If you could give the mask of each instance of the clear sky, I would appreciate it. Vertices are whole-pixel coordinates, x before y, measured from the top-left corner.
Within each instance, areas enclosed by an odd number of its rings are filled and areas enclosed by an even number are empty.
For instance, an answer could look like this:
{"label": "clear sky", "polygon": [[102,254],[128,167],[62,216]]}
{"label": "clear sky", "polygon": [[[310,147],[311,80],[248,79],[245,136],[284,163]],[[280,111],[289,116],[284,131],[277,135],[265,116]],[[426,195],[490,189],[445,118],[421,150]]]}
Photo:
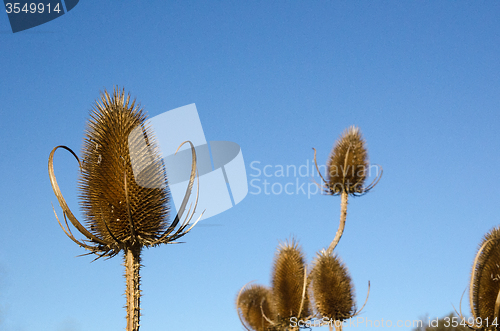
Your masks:
{"label": "clear sky", "polygon": [[[93,257],[75,257],[85,252],[64,235],[53,214],[51,203],[60,211],[49,181],[47,162],[52,147],[64,144],[79,152],[89,109],[102,90],[118,85],[133,94],[151,116],[195,102],[207,139],[234,141],[241,146],[250,184],[248,196],[234,208],[204,221],[182,240],[187,243],[153,248],[143,252],[141,330],[242,330],[234,305],[238,290],[250,280],[269,286],[272,262],[278,242],[294,236],[299,240],[309,261],[333,239],[339,221],[340,198],[306,193],[311,178],[297,174],[279,178],[274,172],[278,165],[312,168],[313,146],[318,150],[318,160],[324,164],[338,135],[349,125],[358,125],[366,138],[371,161],[384,167],[384,175],[378,186],[364,197],[350,199],[345,233],[336,250],[351,272],[359,308],[365,299],[367,284],[371,280],[370,298],[361,317],[374,321],[414,320],[426,314],[433,318],[449,314],[468,285],[471,266],[480,240],[487,231],[500,224],[500,179],[498,170],[500,145],[500,1],[255,1],[245,4],[233,1],[203,2],[181,1],[82,1],[65,16],[29,30],[12,34],[6,14],[0,14],[0,174],[0,328],[7,331],[50,330],[59,331],[122,330],[126,327],[122,257],[90,263]],[[67,201],[79,219],[76,185],[77,165],[67,152],[56,156],[56,172]],[[264,179],[277,189],[289,183],[305,187],[305,192],[264,194]],[[464,296],[463,309],[469,315],[468,298]],[[258,173],[267,165],[270,178]],[[369,330],[364,324],[351,330]]]}

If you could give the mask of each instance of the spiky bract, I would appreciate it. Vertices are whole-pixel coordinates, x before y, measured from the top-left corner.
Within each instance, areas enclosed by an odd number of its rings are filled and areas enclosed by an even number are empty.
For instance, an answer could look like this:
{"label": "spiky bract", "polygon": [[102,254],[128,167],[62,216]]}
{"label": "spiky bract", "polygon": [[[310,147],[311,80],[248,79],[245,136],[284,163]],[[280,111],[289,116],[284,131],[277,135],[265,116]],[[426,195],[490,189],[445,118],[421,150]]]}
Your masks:
{"label": "spiky bract", "polygon": [[291,243],[286,242],[280,245],[276,254],[272,274],[272,286],[274,305],[279,320],[290,321],[291,317],[299,318],[310,315],[309,300],[305,288],[307,288],[306,266],[304,255],[297,243],[292,240]]}
{"label": "spiky bract", "polygon": [[243,319],[252,330],[259,331],[267,331],[273,328],[268,320],[273,321],[275,318],[275,314],[273,310],[272,299],[272,293],[269,288],[259,285],[251,285],[241,292],[237,300],[237,309]]}
{"label": "spiky bract", "polygon": [[364,183],[367,176],[368,167],[369,167],[367,150],[365,146],[365,141],[362,136],[360,128],[352,126],[345,130],[335,144],[327,163],[328,174],[327,175],[327,189],[329,194],[339,194],[343,192],[350,194],[364,193]]}
{"label": "spiky bract", "polygon": [[496,227],[486,234],[481,243],[474,269],[472,271],[473,275],[471,281],[472,291],[471,289],[472,296],[471,307],[476,317],[480,317],[484,322],[487,317],[489,321],[493,321],[497,315],[500,302],[496,302],[500,289],[500,228]]}
{"label": "spiky bract", "polygon": [[[166,173],[152,131],[146,124],[147,115],[134,101],[130,102],[130,97],[115,89],[112,97],[106,91],[102,93],[100,103],[96,102],[87,125],[82,152],[82,166],[79,184],[82,209],[91,232],[106,242],[114,243],[117,249],[134,245],[147,246],[156,239],[164,231],[168,224],[168,192],[166,182]],[[134,150],[134,163],[148,163],[148,179],[163,182],[166,184],[156,188],[145,187],[136,182],[132,168],[130,150]],[[129,141],[130,134],[135,127],[142,127],[144,137],[138,137],[146,140],[148,151],[136,151],[142,144],[133,140]]]}
{"label": "spiky bract", "polygon": [[346,266],[341,262],[340,258],[322,251],[318,255],[315,260],[313,269],[311,273],[311,288],[314,299],[314,305],[317,312],[323,317],[334,320],[344,320],[353,316],[356,310],[355,306],[354,291],[351,279]]}

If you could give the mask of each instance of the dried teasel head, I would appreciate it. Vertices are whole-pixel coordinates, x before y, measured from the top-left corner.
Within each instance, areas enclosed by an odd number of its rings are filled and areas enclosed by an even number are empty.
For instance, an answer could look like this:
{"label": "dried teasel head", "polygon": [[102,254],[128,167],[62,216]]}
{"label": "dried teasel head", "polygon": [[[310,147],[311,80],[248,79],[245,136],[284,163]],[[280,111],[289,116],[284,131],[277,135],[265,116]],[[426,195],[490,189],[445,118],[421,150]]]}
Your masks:
{"label": "dried teasel head", "polygon": [[348,128],[336,142],[327,164],[328,173],[327,175],[329,188],[333,194],[341,193],[342,189],[349,193],[361,193],[362,188],[365,180],[368,167],[368,154],[365,145],[365,141],[362,136],[361,131],[355,125]]}
{"label": "dried teasel head", "polygon": [[169,210],[167,186],[155,188],[149,188],[139,185],[135,180],[131,162],[129,143],[129,137],[133,129],[140,125],[144,126],[145,134],[151,153],[137,153],[144,158],[143,163],[151,157],[151,174],[166,183],[166,172],[152,132],[149,128],[145,126],[146,114],[134,101],[130,103],[130,96],[125,97],[124,93],[119,94],[116,90],[112,98],[108,93],[101,95],[101,103],[96,103],[87,124],[82,151],[82,167],[79,181],[80,201],[87,225],[93,233],[106,241],[129,242],[136,240],[142,241],[146,244],[166,229]]}
{"label": "dried teasel head", "polygon": [[276,312],[278,323],[289,323],[291,317],[295,317],[299,319],[305,318],[310,315],[310,308],[309,299],[307,293],[307,273],[304,255],[296,242],[292,238],[292,242],[281,243],[275,257],[272,275],[272,289],[274,304],[274,308]]}
{"label": "dried teasel head", "polygon": [[490,321],[499,320],[500,306],[500,228],[496,227],[486,234],[481,243],[473,265],[470,288],[470,304],[474,319],[481,318],[484,322],[487,318]]}
{"label": "dried teasel head", "polygon": [[248,287],[245,285],[238,295],[236,304],[238,313],[242,324],[254,331],[267,331],[273,329],[273,322],[276,316],[273,310],[272,299],[272,293],[270,289],[261,285],[251,285]]}
{"label": "dried teasel head", "polygon": [[[100,102],[96,102],[91,112],[85,133],[82,151],[82,162],[71,149],[65,146],[54,147],[49,158],[49,173],[53,189],[63,210],[66,227],[61,226],[67,235],[79,245],[98,255],[111,257],[126,249],[152,246],[172,242],[190,231],[195,224],[188,224],[195,210],[178,226],[191,192],[196,171],[196,156],[191,143],[193,161],[190,179],[183,202],[173,222],[169,222],[169,196],[166,172],[153,132],[147,124],[147,114],[123,91],[119,91],[117,87],[111,96],[105,91],[101,95]],[[81,207],[85,218],[84,227],[73,215],[61,193],[54,174],[53,163],[54,152],[60,147],[72,153],[80,165],[79,191]],[[139,186],[134,176],[131,153],[133,153],[134,163],[144,170],[140,175],[148,179]],[[67,218],[88,239],[76,240],[68,226]],[[140,135],[130,135],[135,128],[139,128]]]}
{"label": "dried teasel head", "polygon": [[316,310],[322,317],[326,317],[335,321],[342,321],[355,315],[356,311],[354,294],[354,290],[351,279],[346,266],[341,261],[339,257],[322,251],[316,257],[313,268],[311,272],[311,289],[314,300],[314,305]]}
{"label": "dried teasel head", "polygon": [[[365,186],[365,181],[368,177],[369,167],[368,154],[365,141],[359,128],[354,125],[345,130],[336,142],[331,153],[327,163],[327,172],[326,180],[321,176],[324,183],[323,188],[327,194],[336,195],[343,193],[354,195],[360,195],[366,193],[377,184],[381,176],[381,172],[370,185]],[[315,152],[314,159],[319,174],[319,170],[316,160],[316,150]]]}

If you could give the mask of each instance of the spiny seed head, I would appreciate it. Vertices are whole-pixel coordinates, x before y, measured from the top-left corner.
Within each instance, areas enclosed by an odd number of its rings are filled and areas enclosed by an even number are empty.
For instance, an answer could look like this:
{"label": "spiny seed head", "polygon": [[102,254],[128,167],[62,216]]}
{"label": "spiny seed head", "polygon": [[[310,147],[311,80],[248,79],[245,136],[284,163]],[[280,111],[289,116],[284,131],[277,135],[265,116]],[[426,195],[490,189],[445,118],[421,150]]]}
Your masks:
{"label": "spiny seed head", "polygon": [[[106,90],[102,93],[100,102],[96,101],[86,128],[82,150],[82,166],[79,186],[81,205],[90,232],[109,243],[119,242],[126,246],[136,244],[147,245],[148,240],[153,240],[166,228],[169,211],[168,189],[166,183],[166,174],[152,131],[146,124],[147,114],[122,91],[115,90],[111,97]],[[165,183],[161,188],[149,188],[136,184],[131,163],[130,144],[147,149],[136,153],[134,162],[147,164],[149,179]],[[141,127],[143,135],[129,141],[130,132],[137,127]]]}
{"label": "spiny seed head", "polygon": [[488,319],[493,321],[495,312],[495,305],[500,289],[500,227],[495,227],[485,235],[479,247],[483,247],[478,258],[474,273],[474,279],[472,279],[472,296],[473,310],[476,316],[484,320]]}
{"label": "spiny seed head", "polygon": [[362,136],[360,129],[354,125],[345,130],[335,144],[327,163],[328,174],[327,175],[327,191],[331,194],[339,194],[343,192],[350,194],[364,193],[364,183],[367,176],[368,167],[369,167],[367,150],[365,146],[365,141]]}
{"label": "spiny seed head", "polygon": [[[310,315],[309,301],[306,290],[305,296],[303,301],[303,297],[304,285],[307,289],[307,283],[304,282],[305,278],[305,268],[306,268],[304,255],[296,242],[292,239],[291,243],[286,242],[280,245],[276,254],[274,261],[274,265],[272,273],[272,286],[274,305],[279,320],[288,320],[292,317],[302,318]],[[300,309],[302,302],[302,311]]]}
{"label": "spiny seed head", "polygon": [[249,327],[256,331],[266,331],[270,329],[272,325],[266,320],[268,319],[272,321],[275,319],[275,315],[273,311],[272,300],[272,294],[269,288],[259,285],[251,285],[240,294],[237,304],[237,309]]}
{"label": "spiny seed head", "polygon": [[314,262],[314,266],[311,275],[311,283],[312,294],[316,311],[323,317],[334,320],[344,320],[352,317],[356,310],[355,306],[354,291],[351,279],[346,266],[341,261],[339,257],[324,253],[324,251],[319,253]]}

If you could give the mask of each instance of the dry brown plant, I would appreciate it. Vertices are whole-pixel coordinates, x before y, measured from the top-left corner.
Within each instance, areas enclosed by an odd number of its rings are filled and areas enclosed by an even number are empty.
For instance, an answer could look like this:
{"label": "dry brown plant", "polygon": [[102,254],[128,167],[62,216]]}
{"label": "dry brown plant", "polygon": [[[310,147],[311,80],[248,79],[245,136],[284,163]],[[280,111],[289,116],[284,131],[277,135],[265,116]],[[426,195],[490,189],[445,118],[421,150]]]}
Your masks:
{"label": "dry brown plant", "polygon": [[[56,146],[49,155],[49,174],[53,190],[63,211],[64,226],[54,212],[61,227],[69,238],[98,258],[103,257],[111,258],[123,251],[126,283],[127,313],[127,331],[135,331],[139,330],[141,289],[140,284],[141,252],[143,248],[172,243],[186,234],[197,224],[190,222],[196,209],[197,195],[196,201],[182,222],[180,221],[185,211],[192,189],[196,173],[196,156],[194,148],[190,141],[192,154],[192,163],[190,179],[183,201],[173,221],[169,221],[170,202],[166,171],[151,128],[147,125],[147,116],[144,110],[116,87],[112,96],[105,90],[91,111],[84,137],[81,159],[67,146]],[[78,181],[80,202],[85,226],[73,215],[59,188],[54,171],[53,164],[54,152],[60,148],[69,151],[78,161],[80,168],[80,177]],[[144,170],[141,174],[143,181],[140,186],[135,179],[131,159]],[[68,218],[72,225],[86,238],[78,240],[73,234],[68,224]],[[143,135],[135,136],[129,134],[137,127],[141,128]]]}
{"label": "dry brown plant", "polygon": [[338,243],[344,231],[347,213],[348,197],[350,195],[357,196],[365,194],[375,187],[379,181],[383,173],[382,168],[371,184],[365,187],[365,182],[369,168],[368,154],[365,141],[359,128],[352,126],[345,130],[336,142],[333,148],[327,163],[328,173],[326,179],[322,176],[317,163],[316,156],[316,151],[313,147],[314,153],[314,160],[318,173],[324,183],[320,185],[326,194],[333,195],[341,195],[340,225],[333,240],[327,249],[327,253],[331,254]]}

